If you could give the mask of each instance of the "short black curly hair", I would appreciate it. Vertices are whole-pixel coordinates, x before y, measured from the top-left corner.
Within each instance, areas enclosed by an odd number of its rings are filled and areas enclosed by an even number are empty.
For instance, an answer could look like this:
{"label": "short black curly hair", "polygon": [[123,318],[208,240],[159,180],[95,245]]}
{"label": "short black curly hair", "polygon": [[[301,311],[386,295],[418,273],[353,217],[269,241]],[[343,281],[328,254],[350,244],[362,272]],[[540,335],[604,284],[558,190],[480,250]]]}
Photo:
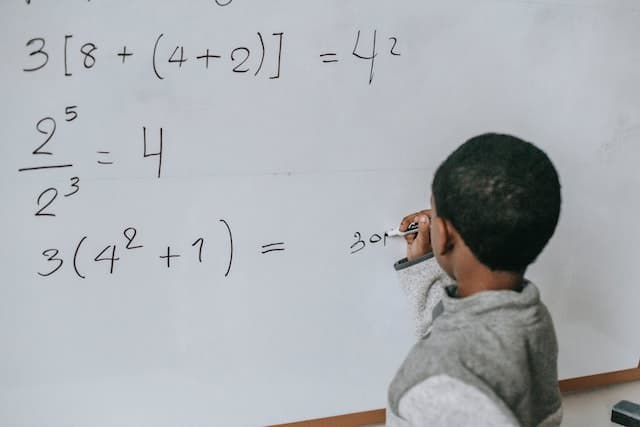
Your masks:
{"label": "short black curly hair", "polygon": [[438,216],[448,220],[452,223],[478,260],[493,270],[524,272],[541,252],[553,234],[559,219],[561,200],[559,176],[549,157],[541,150],[532,144],[511,135],[488,133],[470,139],[453,152],[439,167],[433,179],[432,190]]}

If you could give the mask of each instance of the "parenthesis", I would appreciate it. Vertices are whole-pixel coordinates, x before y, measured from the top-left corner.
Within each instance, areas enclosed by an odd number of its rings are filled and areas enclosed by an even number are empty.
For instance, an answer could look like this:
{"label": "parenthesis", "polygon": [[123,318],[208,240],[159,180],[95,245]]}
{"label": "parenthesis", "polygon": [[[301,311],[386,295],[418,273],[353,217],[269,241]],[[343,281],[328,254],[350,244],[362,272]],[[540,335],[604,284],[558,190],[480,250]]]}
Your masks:
{"label": "parenthesis", "polygon": [[226,227],[228,232],[230,243],[230,255],[229,262],[227,270],[225,274],[226,278],[229,274],[231,269],[233,258],[233,250],[234,252],[233,243],[233,238],[230,226],[229,225],[224,219],[222,219],[218,220],[223,223]]}
{"label": "parenthesis", "polygon": [[78,268],[77,261],[78,255],[81,247],[84,242],[87,238],[87,236],[84,236],[84,237],[80,239],[76,248],[74,255],[73,263],[74,269],[76,273],[81,279],[85,279],[87,277],[80,273]]}
{"label": "parenthesis", "polygon": [[265,46],[263,38],[260,32],[257,32],[262,50],[260,63],[254,75],[254,77],[258,75],[263,65],[265,57]]}
{"label": "parenthesis", "polygon": [[158,46],[160,40],[164,35],[164,33],[161,33],[158,37],[155,43],[153,53],[153,68],[154,72],[158,79],[162,80],[165,77],[162,77],[159,73],[157,69],[156,61],[156,57]]}

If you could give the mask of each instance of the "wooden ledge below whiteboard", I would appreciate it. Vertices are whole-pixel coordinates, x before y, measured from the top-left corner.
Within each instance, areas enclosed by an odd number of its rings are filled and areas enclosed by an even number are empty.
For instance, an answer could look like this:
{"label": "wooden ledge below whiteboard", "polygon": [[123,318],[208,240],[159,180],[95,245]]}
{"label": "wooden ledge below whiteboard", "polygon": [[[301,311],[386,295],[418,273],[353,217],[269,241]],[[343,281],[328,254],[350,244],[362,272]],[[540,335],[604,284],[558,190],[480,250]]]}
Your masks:
{"label": "wooden ledge below whiteboard", "polygon": [[334,427],[351,427],[364,426],[376,424],[385,424],[385,409],[375,410],[355,413],[344,415],[291,423],[277,425],[272,427],[325,427],[329,426]]}
{"label": "wooden ledge below whiteboard", "polygon": [[559,383],[561,391],[565,393],[570,392],[595,388],[610,385],[640,380],[640,362],[638,366],[639,367],[630,369],[594,375],[562,380]]}
{"label": "wooden ledge below whiteboard", "polygon": [[[318,419],[278,425],[273,427],[354,427],[385,423],[385,409],[374,410]],[[637,368],[569,379],[559,381],[560,390],[564,393],[594,388],[621,383],[636,381],[640,381],[640,363]]]}

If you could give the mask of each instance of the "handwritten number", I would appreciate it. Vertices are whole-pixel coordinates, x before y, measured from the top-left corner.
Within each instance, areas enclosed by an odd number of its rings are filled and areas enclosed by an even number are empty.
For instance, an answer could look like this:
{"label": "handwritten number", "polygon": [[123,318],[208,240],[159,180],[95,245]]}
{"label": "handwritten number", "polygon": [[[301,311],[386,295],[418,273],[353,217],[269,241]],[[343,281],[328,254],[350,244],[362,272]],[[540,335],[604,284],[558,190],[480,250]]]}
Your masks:
{"label": "handwritten number", "polygon": [[202,251],[204,243],[204,239],[202,238],[198,238],[192,245],[192,247],[196,247],[194,246],[199,245],[198,252],[198,259],[201,264],[202,262]]}
{"label": "handwritten number", "polygon": [[27,72],[31,72],[39,70],[43,68],[48,63],[49,57],[48,52],[44,51],[45,45],[45,39],[38,37],[39,38],[34,38],[28,41],[25,45],[28,47],[35,43],[39,43],[40,47],[29,54],[29,56],[33,56],[40,55],[42,56],[42,63],[36,67],[30,68],[24,68],[23,71]]}
{"label": "handwritten number", "polygon": [[376,233],[371,236],[369,240],[370,243],[375,244],[381,241],[382,239],[382,237],[378,234]]}
{"label": "handwritten number", "polygon": [[243,52],[244,56],[240,63],[233,68],[233,71],[237,73],[245,73],[249,71],[249,68],[241,68],[249,58],[250,54],[250,50],[248,48],[244,47],[240,47],[233,49],[231,53],[231,58],[232,62],[236,62],[236,57],[235,57],[237,52]]}
{"label": "handwritten number", "polygon": [[154,153],[147,151],[147,136],[146,127],[143,127],[143,140],[144,146],[143,157],[146,158],[157,156],[158,158],[158,162],[157,177],[160,178],[161,176],[162,165],[163,143],[163,128],[160,128],[160,133],[159,150]]}
{"label": "handwritten number", "polygon": [[390,51],[390,54],[394,56],[401,56],[401,54],[400,53],[395,51],[398,41],[399,40],[395,37],[390,37],[389,40],[393,41],[393,44]]}
{"label": "handwritten number", "polygon": [[[168,61],[170,63],[178,63],[179,68],[181,68],[183,63],[188,61],[187,60],[184,56],[184,48],[185,47],[181,46],[180,47],[176,46],[176,47]],[[180,54],[178,59],[174,59],[175,56],[178,51],[179,50],[180,50]]]}
{"label": "handwritten number", "polygon": [[44,251],[43,250],[42,255],[46,257],[48,262],[57,262],[58,264],[54,269],[47,273],[42,273],[38,272],[38,275],[45,277],[49,276],[55,273],[61,268],[63,264],[63,260],[57,257],[59,253],[59,249],[48,249]]}
{"label": "handwritten number", "polygon": [[79,184],[80,180],[79,177],[72,177],[71,180],[71,185],[72,191],[66,194],[64,194],[64,197],[69,197],[75,194],[79,191]]}
{"label": "handwritten number", "polygon": [[130,228],[125,229],[123,234],[127,240],[126,249],[130,250],[135,249],[142,248],[143,246],[144,245],[140,245],[132,246],[137,234],[137,230],[132,227],[128,227]]}
{"label": "handwritten number", "polygon": [[[37,148],[32,152],[35,155],[42,154],[49,155],[53,154],[49,152],[40,151],[51,139],[55,133],[56,129],[56,121],[51,117],[45,117],[37,122],[36,127],[37,131],[42,134],[48,135],[45,141]],[[51,123],[51,130],[46,130],[42,129],[42,125],[46,123]]]}
{"label": "handwritten number", "polygon": [[[362,235],[359,231],[354,234],[354,238],[357,240],[350,246],[351,254],[354,254],[363,250],[367,246],[367,242],[362,239]],[[383,246],[386,246],[387,237],[385,232],[384,236],[378,233],[374,233],[369,237],[368,242],[374,245],[379,244],[381,241]]]}
{"label": "handwritten number", "polygon": [[[50,187],[45,190],[38,196],[37,201],[37,205],[41,206],[44,201],[44,205],[35,213],[35,216],[57,216],[51,212],[45,212],[52,204],[57,197],[59,193],[56,188]],[[79,184],[80,180],[79,177],[72,177],[70,187],[73,190],[63,196],[65,197],[69,197],[77,193],[80,189]]]}
{"label": "handwritten number", "polygon": [[354,237],[357,241],[350,246],[351,252],[351,254],[354,254],[362,250],[363,250],[366,245],[364,241],[363,241],[361,237],[362,237],[360,232],[355,232]]}
{"label": "handwritten number", "polygon": [[365,56],[358,53],[359,46],[360,42],[360,30],[358,30],[357,35],[356,42],[352,54],[356,57],[360,59],[367,60],[371,61],[370,65],[370,69],[369,84],[371,84],[373,79],[374,73],[374,69],[375,59],[377,56],[376,48],[377,32],[375,29],[373,35],[372,52],[370,56]]}
{"label": "handwritten number", "polygon": [[[97,262],[106,261],[110,263],[110,267],[109,270],[110,274],[113,274],[115,262],[120,260],[120,258],[116,257],[116,245],[109,245],[102,250],[94,260]],[[111,248],[111,254],[105,257],[102,256]]]}
{"label": "handwritten number", "polygon": [[96,62],[96,57],[92,54],[99,48],[93,43],[85,43],[80,50],[83,55],[84,55],[84,59],[83,64],[86,69],[90,69],[94,66]]}
{"label": "handwritten number", "polygon": [[78,113],[74,110],[77,108],[77,104],[72,106],[67,106],[65,109],[65,113],[68,117],[65,120],[68,122],[74,121],[78,116]]}
{"label": "handwritten number", "polygon": [[48,188],[42,192],[39,196],[37,200],[37,205],[40,206],[43,198],[47,192],[51,194],[50,198],[46,204],[35,213],[35,216],[55,216],[55,214],[48,212],[44,212],[53,202],[56,198],[58,194],[57,189],[53,188]]}

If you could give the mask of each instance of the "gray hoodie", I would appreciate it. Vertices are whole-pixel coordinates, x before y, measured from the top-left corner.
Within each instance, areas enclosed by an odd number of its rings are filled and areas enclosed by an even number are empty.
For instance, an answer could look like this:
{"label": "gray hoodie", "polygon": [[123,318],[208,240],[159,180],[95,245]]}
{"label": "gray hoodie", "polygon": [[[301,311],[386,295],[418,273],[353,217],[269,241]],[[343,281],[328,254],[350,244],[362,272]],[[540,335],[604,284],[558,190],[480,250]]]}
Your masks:
{"label": "gray hoodie", "polygon": [[559,426],[562,416],[557,374],[557,342],[550,314],[541,300],[535,284],[526,281],[522,291],[486,291],[464,298],[455,298],[456,286],[430,255],[413,262],[402,260],[396,264],[402,288],[408,293],[416,319],[416,329],[419,339],[401,366],[389,388],[389,407],[387,411],[387,425],[391,427],[425,426],[524,427],[544,427]]}

